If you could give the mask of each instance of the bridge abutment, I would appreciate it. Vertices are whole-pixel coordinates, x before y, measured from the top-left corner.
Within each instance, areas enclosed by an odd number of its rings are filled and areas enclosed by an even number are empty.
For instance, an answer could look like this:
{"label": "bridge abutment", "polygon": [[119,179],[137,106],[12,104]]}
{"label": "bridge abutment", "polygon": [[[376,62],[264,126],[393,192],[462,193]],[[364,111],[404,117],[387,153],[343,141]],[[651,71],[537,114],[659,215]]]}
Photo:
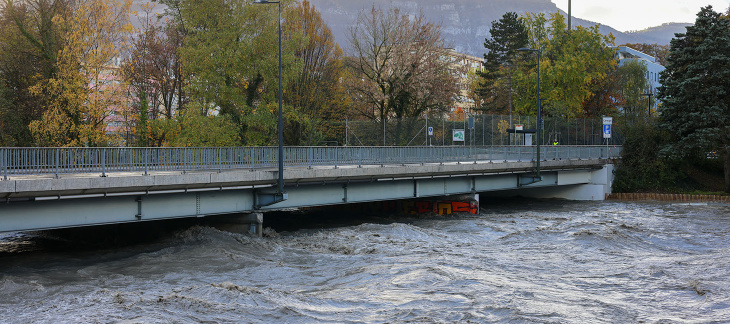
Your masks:
{"label": "bridge abutment", "polygon": [[[489,193],[490,197],[513,197],[517,196],[529,198],[548,199],[560,199],[586,201],[603,201],[612,191],[612,186],[614,179],[614,164],[609,164],[601,168],[590,172],[590,180],[586,183],[580,183],[565,185],[561,185],[561,182],[565,182],[572,181],[573,176],[567,173],[561,174],[556,181],[557,186],[516,189]],[[587,176],[584,174],[574,175],[582,177]]]}

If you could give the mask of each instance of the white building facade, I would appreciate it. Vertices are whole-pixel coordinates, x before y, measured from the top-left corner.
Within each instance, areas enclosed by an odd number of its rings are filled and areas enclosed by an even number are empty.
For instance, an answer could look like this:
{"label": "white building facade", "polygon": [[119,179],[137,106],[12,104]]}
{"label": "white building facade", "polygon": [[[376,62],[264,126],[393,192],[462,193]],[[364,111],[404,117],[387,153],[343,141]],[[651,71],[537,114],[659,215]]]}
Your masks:
{"label": "white building facade", "polygon": [[[644,64],[647,68],[646,78],[649,86],[645,93],[650,94],[655,100],[657,92],[657,88],[661,86],[659,75],[661,72],[665,70],[665,67],[658,63],[655,57],[644,53],[626,46],[619,46],[617,56],[618,54],[619,66],[622,66],[630,61],[638,61]],[[657,101],[653,100],[652,110],[656,110],[657,106]]]}

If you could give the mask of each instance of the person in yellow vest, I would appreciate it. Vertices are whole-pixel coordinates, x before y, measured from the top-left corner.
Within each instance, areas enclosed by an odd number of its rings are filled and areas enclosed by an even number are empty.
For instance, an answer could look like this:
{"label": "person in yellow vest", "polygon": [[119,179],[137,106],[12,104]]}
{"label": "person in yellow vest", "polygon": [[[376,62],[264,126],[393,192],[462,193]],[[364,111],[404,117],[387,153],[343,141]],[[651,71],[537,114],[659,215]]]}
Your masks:
{"label": "person in yellow vest", "polygon": [[559,143],[557,139],[558,138],[556,138],[553,143],[554,146],[555,144],[555,146],[559,145]]}

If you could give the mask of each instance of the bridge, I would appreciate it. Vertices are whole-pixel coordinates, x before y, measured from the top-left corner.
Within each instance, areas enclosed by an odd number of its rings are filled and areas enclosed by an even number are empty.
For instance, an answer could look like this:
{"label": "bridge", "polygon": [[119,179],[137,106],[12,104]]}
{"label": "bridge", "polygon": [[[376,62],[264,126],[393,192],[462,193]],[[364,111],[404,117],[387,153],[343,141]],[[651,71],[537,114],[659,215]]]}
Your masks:
{"label": "bridge", "polygon": [[247,215],[248,222],[261,223],[263,211],[367,202],[488,193],[587,200],[601,200],[610,192],[613,160],[619,157],[621,146],[542,146],[538,155],[535,146],[440,146],[436,147],[284,147],[283,192],[278,192],[278,151],[276,147],[182,148],[0,148],[0,214],[0,232],[37,230],[138,222],[178,218],[236,214]]}

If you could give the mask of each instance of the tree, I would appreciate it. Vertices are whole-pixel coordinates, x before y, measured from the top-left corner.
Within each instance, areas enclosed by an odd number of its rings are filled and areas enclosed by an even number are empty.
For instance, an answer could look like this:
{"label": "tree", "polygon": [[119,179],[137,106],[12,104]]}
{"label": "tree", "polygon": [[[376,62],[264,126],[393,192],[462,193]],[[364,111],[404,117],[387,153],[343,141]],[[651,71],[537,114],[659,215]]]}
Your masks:
{"label": "tree", "polygon": [[636,60],[631,60],[622,65],[610,71],[606,78],[595,80],[591,83],[592,95],[583,103],[583,115],[590,117],[610,116],[617,114],[620,108],[626,114],[634,114],[644,110],[637,109],[642,106],[643,95],[649,85],[646,77],[647,67],[643,62]]}
{"label": "tree", "polygon": [[[595,90],[592,86],[602,82],[617,64],[612,48],[615,38],[611,35],[601,35],[598,24],[587,28],[581,26],[575,27],[571,32],[567,32],[564,17],[559,13],[552,14],[548,22],[544,15],[527,13],[522,19],[528,31],[530,47],[541,51],[540,71],[541,83],[541,96],[543,100],[543,114],[555,116],[575,117],[583,114],[583,105],[593,94]],[[524,114],[534,114],[536,98],[536,65],[526,65],[527,69],[519,72],[516,76],[516,86],[521,95],[516,99],[516,110]],[[525,59],[532,61],[538,57],[533,53],[525,53],[534,57]]]}
{"label": "tree", "polygon": [[172,19],[159,19],[151,17],[153,7],[148,4],[142,6],[144,13],[138,17],[141,26],[135,32],[129,53],[122,62],[122,70],[125,80],[130,84],[131,90],[137,100],[133,100],[134,106],[134,113],[129,120],[129,128],[134,130],[138,134],[137,145],[145,146],[149,140],[138,135],[149,134],[147,130],[141,129],[146,123],[146,119],[156,120],[160,118],[173,119],[175,111],[182,109],[188,100],[182,88],[184,83],[182,72],[182,66],[178,49],[182,46],[183,34],[178,22]]}
{"label": "tree", "polygon": [[615,192],[672,192],[686,185],[687,176],[683,171],[687,164],[680,160],[663,158],[660,153],[662,146],[666,144],[671,136],[667,130],[658,129],[650,119],[638,118],[640,116],[630,116],[618,120],[621,125],[622,134],[625,138],[621,155],[620,165],[615,172],[616,177],[613,187]]}
{"label": "tree", "polygon": [[39,119],[44,112],[48,98],[45,94],[34,94],[29,90],[35,85],[55,76],[57,72],[57,56],[63,40],[63,30],[53,21],[54,17],[68,17],[71,11],[70,2],[65,0],[39,0],[15,1],[5,0],[0,3],[0,89],[1,102],[6,103],[0,110],[0,146],[33,146],[34,141],[28,126],[32,120]]}
{"label": "tree", "polygon": [[632,60],[627,62],[616,70],[620,86],[620,91],[615,97],[617,105],[623,108],[625,114],[643,115],[646,104],[644,100],[644,94],[649,89],[650,85],[646,77],[647,73],[647,65],[642,61]]}
{"label": "tree", "polygon": [[317,145],[323,138],[321,120],[343,120],[347,115],[346,106],[347,100],[343,85],[340,81],[342,77],[343,51],[335,41],[334,36],[321,17],[320,13],[306,0],[288,12],[285,27],[289,39],[303,35],[303,41],[294,49],[294,54],[299,63],[295,65],[300,68],[298,72],[298,77],[290,82],[286,98],[287,103],[292,106],[292,111],[285,117],[285,142],[290,145]]}
{"label": "tree", "polygon": [[[165,0],[171,19],[178,23],[183,32],[184,38],[179,51],[185,83],[184,90],[190,99],[186,109],[188,113],[195,113],[202,116],[228,116],[239,128],[239,136],[244,144],[258,145],[275,143],[278,84],[278,34],[277,7],[256,5],[248,1],[221,1]],[[292,50],[302,42],[301,35],[284,33],[287,37],[283,40],[284,87],[295,79],[300,68]],[[286,13],[293,2],[285,0],[281,5]],[[284,107],[285,113],[291,107]]]}
{"label": "tree", "polygon": [[503,111],[504,105],[502,98],[506,91],[507,101],[506,105],[510,116],[510,124],[512,120],[512,113],[513,109],[512,96],[513,89],[512,82],[515,70],[515,60],[518,54],[518,49],[526,47],[528,43],[528,36],[526,28],[516,13],[507,11],[499,21],[494,21],[490,30],[491,39],[485,39],[484,46],[488,51],[484,56],[484,69],[477,72],[482,81],[478,88],[479,96],[486,99],[484,110]]}
{"label": "tree", "polygon": [[349,70],[348,90],[356,109],[362,116],[385,125],[388,118],[395,117],[398,122],[395,141],[399,141],[401,121],[405,117],[414,117],[429,113],[443,112],[446,108],[451,106],[458,93],[456,74],[447,59],[439,26],[428,22],[422,13],[412,17],[395,8],[386,11],[375,7],[358,15],[357,22],[350,30],[349,36],[353,58],[346,63]]}
{"label": "tree", "polygon": [[663,153],[670,156],[692,156],[706,158],[715,154],[723,160],[726,192],[730,192],[730,82],[730,19],[721,18],[721,14],[714,11],[710,5],[701,9],[693,26],[688,26],[684,34],[676,34],[676,38],[671,41],[667,69],[661,73],[662,85],[659,90],[658,98],[664,103],[660,106],[660,127],[673,133],[672,142],[663,149]]}
{"label": "tree", "polygon": [[90,146],[107,145],[110,139],[106,132],[106,119],[111,111],[109,107],[125,105],[126,91],[125,86],[119,83],[118,70],[113,63],[125,41],[125,35],[131,31],[131,26],[128,21],[131,0],[119,1],[81,0],[76,2],[71,16],[67,19],[56,16],[54,20],[64,32],[63,46],[58,55],[58,72],[54,77],[32,87],[30,91],[37,95],[48,94],[47,109],[39,120],[31,121],[30,128],[39,146]]}

